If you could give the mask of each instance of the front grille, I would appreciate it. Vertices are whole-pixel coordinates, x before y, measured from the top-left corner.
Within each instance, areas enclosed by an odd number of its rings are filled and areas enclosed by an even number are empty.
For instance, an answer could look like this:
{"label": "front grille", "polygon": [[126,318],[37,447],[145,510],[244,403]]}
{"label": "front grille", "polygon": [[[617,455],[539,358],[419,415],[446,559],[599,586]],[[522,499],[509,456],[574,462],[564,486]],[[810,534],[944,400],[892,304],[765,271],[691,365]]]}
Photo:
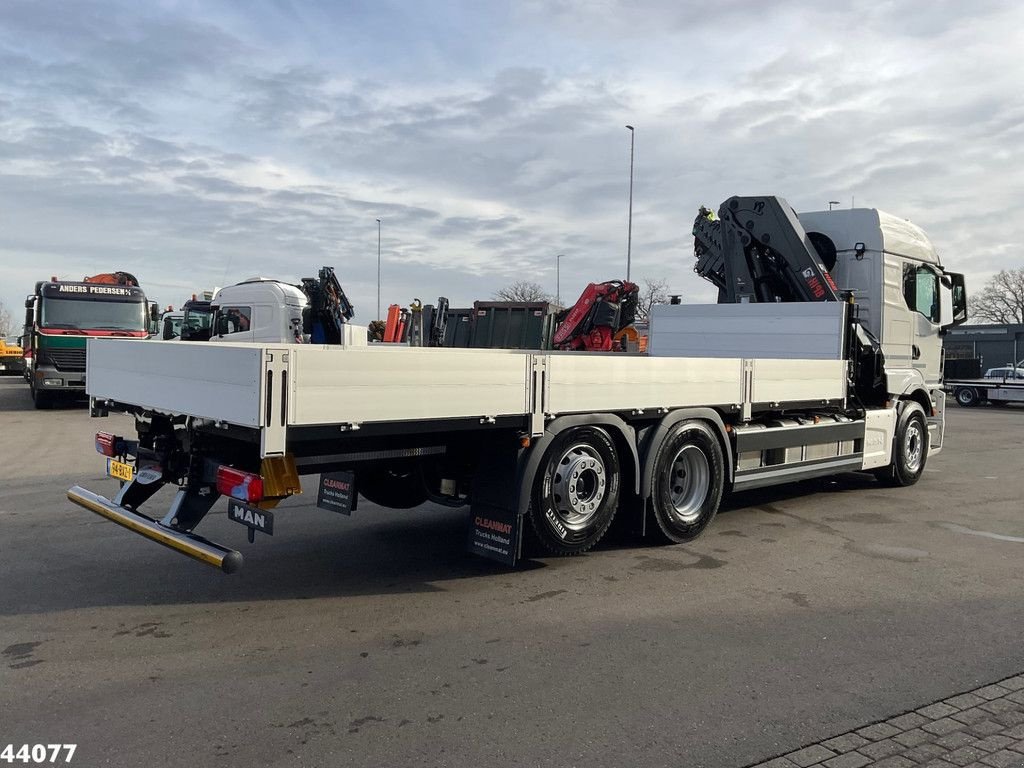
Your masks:
{"label": "front grille", "polygon": [[79,372],[84,372],[86,369],[86,349],[48,349],[46,354],[53,362],[58,371]]}

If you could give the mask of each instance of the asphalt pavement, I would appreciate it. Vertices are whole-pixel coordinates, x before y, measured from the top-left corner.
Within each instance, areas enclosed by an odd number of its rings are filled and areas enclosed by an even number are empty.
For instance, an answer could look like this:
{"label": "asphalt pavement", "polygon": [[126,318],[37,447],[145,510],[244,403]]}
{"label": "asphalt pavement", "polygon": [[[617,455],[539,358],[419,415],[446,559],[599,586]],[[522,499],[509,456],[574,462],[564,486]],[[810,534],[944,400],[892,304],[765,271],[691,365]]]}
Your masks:
{"label": "asphalt pavement", "polygon": [[670,548],[618,540],[580,558],[536,560],[512,571],[464,553],[466,512],[436,507],[394,513],[363,502],[351,519],[315,508],[315,484],[276,512],[275,535],[248,545],[244,528],[226,519],[221,502],[199,531],[245,553],[245,568],[229,577],[147,541],[65,501],[66,487],[78,483],[109,496],[115,489],[91,443],[96,429],[131,432],[124,416],[95,421],[81,406],[36,412],[21,379],[0,379],[0,744],[77,743],[73,765],[86,766],[729,766],[749,765],[1024,672],[1024,408],[949,409],[946,450],[931,459],[919,485],[891,490],[860,474],[736,495],[698,542]]}

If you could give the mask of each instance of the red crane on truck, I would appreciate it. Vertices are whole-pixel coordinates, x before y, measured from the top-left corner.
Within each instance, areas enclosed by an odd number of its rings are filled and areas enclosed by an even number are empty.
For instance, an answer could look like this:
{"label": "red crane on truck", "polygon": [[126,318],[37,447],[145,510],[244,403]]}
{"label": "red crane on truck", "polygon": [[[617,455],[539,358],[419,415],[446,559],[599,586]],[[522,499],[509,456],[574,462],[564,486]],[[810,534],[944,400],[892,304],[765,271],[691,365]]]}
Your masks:
{"label": "red crane on truck", "polygon": [[638,286],[628,281],[613,280],[600,283],[591,283],[586,287],[575,305],[566,312],[554,336],[553,345],[555,349],[593,351],[609,351],[613,349],[614,338],[622,329],[632,325],[635,319],[638,300]]}

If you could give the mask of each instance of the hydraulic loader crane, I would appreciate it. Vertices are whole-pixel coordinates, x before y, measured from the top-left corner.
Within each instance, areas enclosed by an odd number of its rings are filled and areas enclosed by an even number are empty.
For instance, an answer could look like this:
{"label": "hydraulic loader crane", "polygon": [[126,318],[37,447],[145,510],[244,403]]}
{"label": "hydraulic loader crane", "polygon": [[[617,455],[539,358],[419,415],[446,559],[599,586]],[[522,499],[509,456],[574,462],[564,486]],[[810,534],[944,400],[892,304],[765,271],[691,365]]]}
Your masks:
{"label": "hydraulic loader crane", "polygon": [[695,272],[719,287],[719,304],[728,303],[845,301],[849,304],[848,358],[853,362],[849,374],[852,391],[865,403],[882,403],[886,398],[885,360],[879,342],[860,321],[852,290],[841,296],[829,270],[835,267],[837,259],[835,247],[827,237],[805,231],[797,215],[785,199],[775,196],[733,196],[720,205],[718,217],[702,205],[694,223]]}
{"label": "hydraulic loader crane", "polygon": [[111,273],[103,273],[91,276],[83,277],[82,283],[99,284],[105,284],[136,287],[139,287],[139,283],[136,277],[129,273],[122,271],[116,271]]}
{"label": "hydraulic loader crane", "polygon": [[791,301],[838,301],[839,292],[829,272],[835,263],[835,251],[825,255],[832,263],[826,265],[813,240],[804,230],[793,210],[783,198],[772,196],[742,197],[735,196],[722,203],[717,218],[703,206],[694,223],[696,272],[719,288],[719,303]]}
{"label": "hydraulic loader crane", "polygon": [[632,325],[635,319],[638,300],[638,286],[628,281],[608,281],[601,283],[592,283],[587,286],[578,300],[563,316],[553,339],[554,348],[567,350],[612,351],[614,338],[622,329]]}
{"label": "hydraulic loader crane", "polygon": [[303,278],[301,287],[309,300],[308,315],[309,319],[308,328],[312,343],[337,344],[341,342],[344,325],[349,322],[354,315],[354,307],[348,299],[332,267],[324,266],[319,271],[318,278]]}

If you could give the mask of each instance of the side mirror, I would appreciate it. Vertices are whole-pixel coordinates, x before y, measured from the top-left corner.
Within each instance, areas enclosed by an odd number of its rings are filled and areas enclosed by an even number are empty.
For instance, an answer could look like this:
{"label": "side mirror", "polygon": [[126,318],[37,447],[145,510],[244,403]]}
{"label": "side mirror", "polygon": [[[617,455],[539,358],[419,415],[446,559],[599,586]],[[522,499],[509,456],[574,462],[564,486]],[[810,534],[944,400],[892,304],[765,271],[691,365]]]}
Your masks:
{"label": "side mirror", "polygon": [[215,318],[214,327],[214,335],[221,336],[229,334],[228,320],[226,316],[218,314]]}
{"label": "side mirror", "polygon": [[949,280],[943,280],[943,284],[950,289],[951,295],[952,310],[951,321],[941,327],[944,330],[961,325],[966,322],[968,318],[967,297],[965,282],[963,274],[947,272],[945,277]]}

